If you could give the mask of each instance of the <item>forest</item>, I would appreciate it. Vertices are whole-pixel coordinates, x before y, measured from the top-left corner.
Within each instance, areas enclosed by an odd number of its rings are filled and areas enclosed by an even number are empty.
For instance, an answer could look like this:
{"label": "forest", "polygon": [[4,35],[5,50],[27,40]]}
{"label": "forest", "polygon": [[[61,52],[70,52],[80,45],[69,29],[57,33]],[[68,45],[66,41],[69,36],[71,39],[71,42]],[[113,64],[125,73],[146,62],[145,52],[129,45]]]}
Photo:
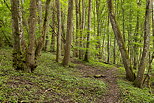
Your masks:
{"label": "forest", "polygon": [[0,0],[0,102],[3,103],[81,103],[154,103],[154,24],[154,0]]}

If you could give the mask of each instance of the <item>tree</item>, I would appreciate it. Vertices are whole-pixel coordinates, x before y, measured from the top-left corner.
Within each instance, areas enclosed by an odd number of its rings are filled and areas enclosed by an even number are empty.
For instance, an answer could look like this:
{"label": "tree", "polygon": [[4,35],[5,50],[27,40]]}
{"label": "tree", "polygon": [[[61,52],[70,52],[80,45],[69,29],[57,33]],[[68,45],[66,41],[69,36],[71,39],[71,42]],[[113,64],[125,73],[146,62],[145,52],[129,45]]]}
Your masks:
{"label": "tree", "polygon": [[[79,42],[80,48],[83,48],[83,42],[82,44],[83,38],[83,33],[85,26],[85,2],[86,1],[82,0],[82,15],[81,20],[80,33],[80,44]],[[83,50],[80,49],[79,52],[79,59],[82,59],[83,55]]]}
{"label": "tree", "polygon": [[39,57],[44,46],[45,42],[46,35],[48,31],[49,25],[49,21],[48,23],[49,19],[49,15],[50,7],[50,1],[52,0],[46,0],[45,14],[44,19],[42,30],[42,34],[38,41],[35,54],[37,59],[37,57]]}
{"label": "tree", "polygon": [[100,37],[100,33],[101,27],[100,29],[101,19],[101,15],[100,15],[102,11],[100,9],[100,4],[101,4],[100,0],[96,0],[96,7],[97,21],[97,40],[98,38],[96,48],[98,51],[97,57],[98,56],[100,59],[101,57],[100,53],[101,54],[100,48],[101,50]]}
{"label": "tree", "polygon": [[[135,44],[134,43],[133,51],[134,49],[133,53],[134,51],[134,58],[133,69],[137,69],[139,59],[138,61],[138,59],[139,51],[138,53],[139,49],[137,44]],[[139,18],[140,15],[138,10],[137,12],[136,22],[136,26],[135,30],[136,28],[134,35],[135,36],[134,41],[136,43],[138,42],[138,38],[137,38],[139,35],[139,31],[140,27],[139,29],[140,24],[139,20],[140,22],[140,16]],[[141,2],[142,1],[138,0],[137,5],[138,8],[140,8]]]}
{"label": "tree", "polygon": [[26,66],[27,69],[24,69],[28,72],[32,72],[36,67],[35,51],[35,37],[36,23],[36,0],[31,0],[30,6],[30,10],[29,23],[29,39],[28,37],[29,41],[26,55],[26,64],[27,68]]}
{"label": "tree", "polygon": [[68,3],[68,9],[67,24],[67,29],[66,40],[65,51],[63,61],[62,65],[63,64],[64,65],[68,65],[68,64],[70,60],[71,43],[72,35],[72,31],[73,27],[72,29],[73,21],[73,0],[69,0]]}
{"label": "tree", "polygon": [[150,17],[151,18],[150,14],[151,16],[151,11],[152,7],[151,9],[152,4],[152,0],[147,0],[146,3],[146,10],[145,14],[144,29],[144,43],[142,55],[139,66],[137,76],[134,82],[134,84],[137,88],[138,87],[142,88],[143,85],[144,73],[146,65],[146,61],[148,54],[150,42],[150,21],[151,23],[150,19],[151,21]]}
{"label": "tree", "polygon": [[56,45],[55,41],[56,42],[55,38],[56,39],[55,26],[56,26],[55,17],[55,0],[53,0],[52,7],[52,24],[49,26],[52,27],[52,31],[51,42],[51,52],[55,52],[56,51],[55,48],[55,43]]}
{"label": "tree", "polygon": [[27,48],[26,46],[26,42],[25,42],[23,37],[22,20],[22,15],[20,7],[20,1],[18,0],[11,0],[11,6],[12,18],[13,34],[14,38],[14,42],[13,47],[14,45],[13,54],[13,67],[17,70],[22,70],[26,72],[33,72],[37,65],[36,61],[42,50],[46,35],[47,31],[48,23],[48,14],[49,10],[48,9],[50,4],[50,0],[47,0],[46,3],[46,10],[45,15],[42,32],[42,36],[39,39],[39,41],[37,45],[36,44],[35,34],[36,32],[36,13],[37,9],[36,2],[37,4],[36,0],[31,0],[30,3],[30,13],[29,18],[28,41]]}
{"label": "tree", "polygon": [[11,0],[11,5],[12,21],[12,25],[13,29],[12,31],[14,40],[13,47],[13,67],[17,70],[21,70],[23,65],[23,63],[22,58],[23,58],[21,50],[21,48],[22,50],[21,45],[22,31],[20,23],[22,23],[22,20],[20,14],[20,4],[19,0]]}
{"label": "tree", "polygon": [[89,0],[88,14],[88,26],[87,39],[86,50],[85,54],[84,61],[89,61],[89,51],[90,43],[90,39],[91,25],[91,14],[92,4],[92,0]]}
{"label": "tree", "polygon": [[126,74],[126,78],[131,81],[134,81],[135,77],[134,73],[133,73],[131,65],[129,56],[128,55],[128,51],[126,49],[124,39],[119,27],[119,26],[116,20],[113,7],[112,0],[107,0],[108,8],[109,16],[113,31],[114,31],[114,34],[116,38],[118,44],[121,54],[123,63],[125,68]]}
{"label": "tree", "polygon": [[24,49],[21,47],[26,45],[23,45],[23,37],[22,20],[22,16],[20,6],[20,2],[19,0],[15,1],[17,0],[11,0],[11,7],[12,17],[12,21],[14,41],[13,58],[13,67],[17,70],[22,70],[28,72],[30,72],[34,70],[35,67],[36,69],[35,52],[35,33],[36,17],[36,0],[32,0],[30,3],[30,8],[29,25],[29,36],[28,40],[29,38],[28,48],[26,49]]}
{"label": "tree", "polygon": [[61,51],[61,5],[59,0],[56,0],[57,12],[58,26],[57,39],[57,48],[56,61],[59,62],[60,61]]}

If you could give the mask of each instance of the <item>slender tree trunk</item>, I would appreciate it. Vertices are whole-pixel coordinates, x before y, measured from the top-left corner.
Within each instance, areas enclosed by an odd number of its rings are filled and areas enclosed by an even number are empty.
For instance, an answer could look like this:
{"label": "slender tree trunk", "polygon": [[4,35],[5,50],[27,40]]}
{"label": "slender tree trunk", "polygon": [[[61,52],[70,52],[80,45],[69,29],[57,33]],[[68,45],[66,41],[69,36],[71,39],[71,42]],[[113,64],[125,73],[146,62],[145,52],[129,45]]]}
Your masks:
{"label": "slender tree trunk", "polygon": [[97,21],[97,43],[96,48],[98,51],[98,55],[97,53],[98,58],[101,58],[101,54],[100,47],[101,49],[100,45],[101,47],[100,42],[100,29],[101,31],[100,24],[101,20],[100,13],[101,15],[100,8],[100,0],[96,0],[96,7]]}
{"label": "slender tree trunk", "polygon": [[108,17],[107,20],[108,18],[107,31],[107,63],[110,63],[110,39],[109,26],[110,26],[109,21],[109,15]]}
{"label": "slender tree trunk", "polygon": [[133,60],[133,56],[134,52],[133,46],[131,45],[133,41],[132,38],[133,37],[132,32],[132,18],[133,20],[132,13],[132,1],[128,2],[130,3],[129,10],[129,19],[128,32],[128,41],[127,39],[128,43],[128,53],[130,58],[130,62],[132,65],[133,61],[132,63]]}
{"label": "slender tree trunk", "polygon": [[116,38],[114,36],[114,41],[113,54],[113,64],[116,64]]}
{"label": "slender tree trunk", "polygon": [[147,0],[146,3],[146,11],[145,15],[144,30],[144,45],[141,59],[138,70],[137,77],[134,82],[134,84],[137,88],[138,87],[142,88],[143,85],[144,73],[146,65],[146,61],[147,59],[148,53],[150,42],[150,20],[151,16],[150,18],[151,11],[152,7],[151,9],[152,4],[152,0]]}
{"label": "slender tree trunk", "polygon": [[74,49],[74,53],[75,57],[78,57],[78,48],[77,50],[78,46],[78,39],[79,35],[78,37],[79,33],[79,0],[75,0],[76,12],[76,31],[75,44],[76,48]]}
{"label": "slender tree trunk", "polygon": [[[81,24],[80,37],[80,48],[84,47],[83,46],[82,42],[83,38],[83,34],[85,25],[85,2],[86,1],[82,0],[82,15]],[[83,56],[83,50],[80,49],[79,52],[79,58],[80,60]]]}
{"label": "slender tree trunk", "polygon": [[89,0],[88,14],[88,26],[87,39],[86,49],[84,61],[87,61],[88,63],[89,59],[89,51],[90,43],[90,39],[91,25],[91,14],[92,4],[92,0]]}
{"label": "slender tree trunk", "polygon": [[68,16],[67,21],[67,31],[66,40],[65,51],[63,61],[63,65],[68,65],[68,64],[70,60],[71,45],[72,33],[72,31],[73,27],[72,29],[73,23],[73,0],[69,0],[68,3],[68,14],[67,18]]}
{"label": "slender tree trunk", "polygon": [[55,21],[55,0],[53,0],[52,7],[53,7],[52,12],[52,25],[51,23],[52,27],[52,31],[51,42],[51,52],[55,52],[56,51],[55,48],[56,41],[55,38],[56,40],[55,36],[56,38],[55,34],[56,36],[55,31],[55,24],[56,26]]}
{"label": "slender tree trunk", "polygon": [[49,41],[50,43],[49,37],[49,33],[47,33],[46,36],[45,44],[44,49],[47,53],[49,49]]}
{"label": "slender tree trunk", "polygon": [[63,9],[65,8],[60,8],[62,9],[61,12],[62,26],[61,24],[62,32],[62,41],[64,41],[60,44],[62,44],[61,47],[61,51],[62,55],[64,55],[64,51],[66,40],[65,41],[66,35],[66,16],[64,15],[66,15],[64,10]]}
{"label": "slender tree trunk", "polygon": [[42,20],[43,22],[42,15],[42,0],[38,0],[37,2],[37,6],[38,10],[37,8],[38,12],[38,19],[39,31],[39,32],[41,36],[41,32],[43,23]]}
{"label": "slender tree trunk", "polygon": [[125,32],[125,13],[124,15],[125,11],[124,6],[123,7],[124,3],[125,5],[124,0],[121,0],[122,5],[121,3],[122,15],[122,32],[124,40],[124,43],[126,39]]}
{"label": "slender tree trunk", "polygon": [[[133,48],[134,52],[133,50],[134,56],[134,62],[133,60],[134,64],[133,62],[134,66],[133,64],[133,69],[137,69],[138,67],[138,58],[139,52],[138,54],[139,50],[139,49],[137,45],[135,43]],[[138,38],[137,38],[139,34],[139,28],[140,22],[139,24],[140,18],[139,11],[137,11],[137,16],[136,20],[137,18],[136,23],[136,30],[134,36],[135,36],[134,41],[135,42],[137,43],[138,42]],[[140,8],[141,2],[140,0],[139,1],[137,0],[137,7]]]}
{"label": "slender tree trunk", "polygon": [[56,61],[59,62],[60,62],[61,50],[61,31],[62,33],[61,24],[61,5],[59,0],[56,0],[57,11],[58,25],[58,29],[57,36],[58,34],[57,39],[57,48]]}
{"label": "slender tree trunk", "polygon": [[[113,54],[113,64],[116,64],[116,37],[114,35],[114,41]],[[115,0],[115,8],[119,7],[118,6],[117,0]],[[115,9],[115,17],[117,14],[117,9]]]}
{"label": "slender tree trunk", "polygon": [[39,39],[38,44],[37,42],[36,53],[35,51],[36,59],[39,55],[40,56],[42,49],[45,43],[46,34],[48,31],[49,24],[48,23],[49,17],[50,5],[50,1],[52,0],[47,0],[46,3],[45,11],[45,15],[42,29],[42,34],[40,38]]}
{"label": "slender tree trunk", "polygon": [[108,7],[110,20],[112,25],[113,30],[117,41],[118,43],[122,58],[126,73],[126,78],[131,81],[134,81],[135,77],[135,75],[132,70],[131,63],[130,65],[130,60],[128,55],[128,51],[126,49],[125,45],[124,40],[119,27],[117,22],[115,18],[114,10],[113,9],[112,0],[107,0]]}

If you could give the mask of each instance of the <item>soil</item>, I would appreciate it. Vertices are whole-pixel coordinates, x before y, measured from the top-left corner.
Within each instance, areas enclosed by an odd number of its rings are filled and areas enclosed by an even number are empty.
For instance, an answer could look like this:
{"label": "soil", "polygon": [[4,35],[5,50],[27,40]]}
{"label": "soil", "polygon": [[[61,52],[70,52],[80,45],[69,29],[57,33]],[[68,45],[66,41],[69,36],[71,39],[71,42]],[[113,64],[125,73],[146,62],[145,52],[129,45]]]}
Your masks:
{"label": "soil", "polygon": [[117,68],[113,67],[115,68],[111,68],[95,67],[87,65],[86,65],[80,61],[75,60],[75,61],[72,62],[76,64],[77,64],[76,67],[83,76],[84,77],[91,78],[95,78],[101,80],[103,80],[107,85],[107,92],[103,95],[102,96],[98,101],[97,99],[97,103],[120,103],[120,91],[117,84]]}

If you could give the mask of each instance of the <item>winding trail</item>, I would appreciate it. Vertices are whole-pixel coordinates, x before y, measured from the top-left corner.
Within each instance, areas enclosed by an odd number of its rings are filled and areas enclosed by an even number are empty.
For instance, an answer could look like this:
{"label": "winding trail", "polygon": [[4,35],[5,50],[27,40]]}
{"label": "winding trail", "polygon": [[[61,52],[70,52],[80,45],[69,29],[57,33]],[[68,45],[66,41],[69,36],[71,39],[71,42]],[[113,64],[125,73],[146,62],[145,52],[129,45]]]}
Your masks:
{"label": "winding trail", "polygon": [[102,96],[98,101],[97,99],[97,103],[120,103],[120,91],[117,84],[117,68],[113,67],[115,68],[110,68],[96,67],[90,66],[85,64],[80,61],[74,60],[73,63],[77,64],[76,68],[78,68],[79,72],[84,76],[82,77],[91,78],[95,78],[101,80],[102,80],[106,83],[108,87],[106,88],[108,88],[106,93],[102,95]]}

